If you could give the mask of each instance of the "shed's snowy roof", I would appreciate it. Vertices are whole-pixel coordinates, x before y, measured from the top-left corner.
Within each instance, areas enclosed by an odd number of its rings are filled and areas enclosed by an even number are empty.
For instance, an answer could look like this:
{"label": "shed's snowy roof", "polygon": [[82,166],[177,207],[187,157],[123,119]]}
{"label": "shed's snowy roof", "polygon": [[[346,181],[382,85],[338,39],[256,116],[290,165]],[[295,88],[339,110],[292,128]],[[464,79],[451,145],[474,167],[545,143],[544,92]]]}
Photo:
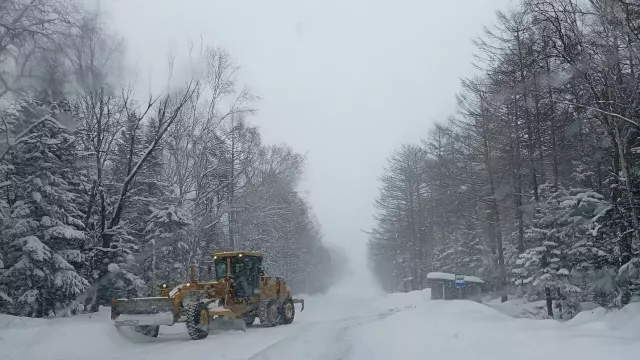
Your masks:
{"label": "shed's snowy roof", "polygon": [[[427,274],[427,279],[446,280],[451,281],[455,281],[455,274],[446,273],[438,272],[431,272]],[[484,281],[478,277],[466,275],[464,277],[465,282],[480,283],[484,283]]]}

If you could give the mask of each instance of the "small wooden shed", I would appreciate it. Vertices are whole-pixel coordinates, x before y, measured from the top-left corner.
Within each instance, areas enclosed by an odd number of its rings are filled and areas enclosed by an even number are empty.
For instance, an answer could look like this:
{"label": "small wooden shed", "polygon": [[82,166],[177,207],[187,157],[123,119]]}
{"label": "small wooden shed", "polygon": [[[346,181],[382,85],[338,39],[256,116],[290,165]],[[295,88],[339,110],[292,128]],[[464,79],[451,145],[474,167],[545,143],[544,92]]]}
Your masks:
{"label": "small wooden shed", "polygon": [[465,283],[465,287],[457,288],[456,285],[455,274],[439,272],[432,272],[427,274],[427,285],[431,290],[431,300],[442,300],[465,299],[481,302],[482,288],[484,281],[479,277],[467,275],[464,276]]}

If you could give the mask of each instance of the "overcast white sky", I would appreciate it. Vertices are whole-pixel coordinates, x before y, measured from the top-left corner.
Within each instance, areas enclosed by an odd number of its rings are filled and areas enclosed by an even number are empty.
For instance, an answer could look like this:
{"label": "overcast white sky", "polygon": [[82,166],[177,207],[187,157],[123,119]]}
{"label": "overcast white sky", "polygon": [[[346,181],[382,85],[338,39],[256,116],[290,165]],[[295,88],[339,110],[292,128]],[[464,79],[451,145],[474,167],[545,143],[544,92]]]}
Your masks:
{"label": "overcast white sky", "polygon": [[434,121],[442,121],[455,112],[455,93],[459,88],[459,78],[473,74],[471,64],[473,48],[470,39],[480,33],[483,25],[492,24],[496,10],[508,8],[509,0],[330,0],[314,1],[292,0],[102,0],[102,9],[106,11],[115,30],[126,38],[129,64],[146,71],[141,77],[153,79],[153,86],[164,85],[167,54],[170,50],[186,53],[188,39],[226,48],[242,67],[241,79],[263,98],[259,106],[259,112],[251,121],[262,129],[265,142],[274,143],[286,142],[298,151],[308,153],[306,177],[299,190],[309,191],[308,197],[322,226],[326,241],[356,248],[367,240],[361,230],[373,227],[373,202],[377,193],[378,177],[385,165],[388,154],[404,142],[418,142]]}

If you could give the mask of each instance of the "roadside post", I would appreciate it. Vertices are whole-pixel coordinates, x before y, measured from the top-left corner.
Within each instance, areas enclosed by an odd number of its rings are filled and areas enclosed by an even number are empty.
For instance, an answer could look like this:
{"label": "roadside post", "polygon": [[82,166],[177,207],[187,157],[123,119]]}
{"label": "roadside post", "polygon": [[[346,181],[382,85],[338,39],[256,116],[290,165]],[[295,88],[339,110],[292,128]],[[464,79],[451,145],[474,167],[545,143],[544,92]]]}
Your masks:
{"label": "roadside post", "polygon": [[459,299],[462,299],[462,290],[465,286],[465,278],[464,274],[455,274],[455,284],[456,288],[458,288],[459,295]]}

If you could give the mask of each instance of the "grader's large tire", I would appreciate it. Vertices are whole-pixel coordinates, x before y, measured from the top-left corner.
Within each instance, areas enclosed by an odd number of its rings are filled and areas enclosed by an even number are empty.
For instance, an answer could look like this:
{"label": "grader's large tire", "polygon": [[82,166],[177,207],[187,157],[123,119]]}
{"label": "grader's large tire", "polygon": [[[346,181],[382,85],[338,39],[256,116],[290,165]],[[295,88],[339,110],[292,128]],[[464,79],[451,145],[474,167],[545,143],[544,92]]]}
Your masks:
{"label": "grader's large tire", "polygon": [[292,299],[287,297],[278,308],[278,324],[290,324],[293,322],[295,315],[295,307]]}
{"label": "grader's large tire", "polygon": [[206,305],[201,303],[187,305],[186,313],[186,325],[188,333],[191,339],[196,340],[204,339],[208,336],[209,332],[209,313]]}
{"label": "grader's large tire", "polygon": [[159,331],[159,326],[150,325],[146,325],[144,326],[134,326],[134,331],[143,335],[151,337],[158,337]]}
{"label": "grader's large tire", "polygon": [[278,306],[277,301],[272,300],[267,302],[261,307],[259,317],[261,325],[268,327],[272,327],[278,325]]}

